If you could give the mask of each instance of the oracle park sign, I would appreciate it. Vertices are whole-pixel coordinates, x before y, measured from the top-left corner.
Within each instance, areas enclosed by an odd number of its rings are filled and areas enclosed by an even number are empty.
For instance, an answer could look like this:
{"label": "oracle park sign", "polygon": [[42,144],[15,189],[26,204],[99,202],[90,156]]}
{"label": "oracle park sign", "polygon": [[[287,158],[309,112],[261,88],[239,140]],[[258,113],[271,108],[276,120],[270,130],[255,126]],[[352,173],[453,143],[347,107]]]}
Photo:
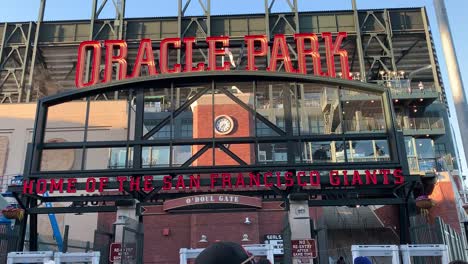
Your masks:
{"label": "oracle park sign", "polygon": [[[206,37],[206,43],[208,47],[208,62],[193,62],[193,51],[197,44],[197,39],[193,37],[179,38],[166,38],[161,40],[159,46],[159,58],[154,58],[153,43],[151,39],[142,39],[139,44],[137,56],[133,62],[133,71],[127,75],[128,65],[128,46],[125,40],[88,41],[82,42],[79,47],[75,81],[76,87],[80,88],[95,85],[99,83],[109,83],[112,79],[113,65],[118,64],[118,80],[140,77],[142,73],[142,67],[147,67],[149,75],[167,74],[185,72],[216,71],[230,71],[235,64],[232,60],[232,53],[229,48],[230,37],[226,36]],[[266,71],[276,72],[281,62],[286,72],[291,73],[307,74],[307,58],[312,58],[313,74],[317,76],[336,77],[335,56],[339,56],[341,65],[341,71],[338,75],[345,79],[350,79],[350,74],[347,51],[341,48],[343,41],[347,36],[347,32],[339,32],[335,34],[324,32],[320,34],[310,33],[302,33],[293,35],[296,46],[295,54],[297,54],[297,68],[293,67],[286,36],[282,34],[275,35],[270,45],[266,35],[249,35],[244,37],[246,50],[247,64],[245,71],[257,71],[256,58],[270,58]],[[185,50],[185,68],[179,62],[170,67],[168,57],[170,49]],[[86,56],[89,51],[92,55],[91,68],[89,80],[85,80],[86,62]],[[218,65],[217,58],[226,56],[230,56],[231,61]],[[327,71],[323,73],[321,60],[324,56],[326,60]],[[100,79],[100,64],[104,64],[104,77]],[[320,53],[320,45],[324,45],[325,54]],[[104,62],[100,60],[104,52],[105,56]],[[156,66],[158,60],[159,70]],[[318,40],[323,39],[323,44]]]}

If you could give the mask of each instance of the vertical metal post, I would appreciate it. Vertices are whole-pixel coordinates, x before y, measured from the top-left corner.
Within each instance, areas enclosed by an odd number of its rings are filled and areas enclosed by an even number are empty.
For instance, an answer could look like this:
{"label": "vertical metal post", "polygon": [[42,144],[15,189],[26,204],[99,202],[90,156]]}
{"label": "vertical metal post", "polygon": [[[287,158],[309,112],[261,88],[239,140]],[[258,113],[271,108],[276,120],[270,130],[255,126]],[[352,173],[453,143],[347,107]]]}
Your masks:
{"label": "vertical metal post", "polygon": [[358,54],[360,72],[361,80],[367,81],[365,65],[364,58],[363,46],[362,43],[361,28],[359,20],[359,13],[358,13],[356,0],[352,0],[352,6],[354,14],[354,18],[356,34],[356,47]]}
{"label": "vertical metal post", "polygon": [[[182,29],[182,15],[183,17],[182,10],[182,0],[178,0],[178,19],[177,17],[178,25],[178,36],[181,40],[183,38]],[[181,64],[181,57],[182,57],[181,53],[181,49],[177,49],[177,63]],[[190,67],[191,65],[187,66]],[[178,105],[175,106],[178,107]]]}
{"label": "vertical metal post", "polygon": [[36,24],[35,36],[34,40],[32,57],[31,60],[31,64],[29,74],[29,79],[27,87],[26,102],[30,102],[32,89],[35,64],[37,54],[40,31],[41,26],[44,16],[45,8],[46,4],[46,0],[40,0],[40,6],[37,23]]}
{"label": "vertical metal post", "polygon": [[390,19],[389,11],[386,9],[384,9],[384,13],[383,15],[384,17],[385,27],[387,38],[388,46],[390,54],[391,63],[392,65],[393,71],[397,71],[397,68],[394,55],[394,51],[393,47],[392,38],[393,34],[391,26]]}
{"label": "vertical metal post", "polygon": [[28,63],[28,57],[31,44],[30,42],[33,23],[31,22],[29,22],[29,26],[28,30],[27,39],[25,45],[24,59],[23,60],[21,72],[20,86],[18,98],[18,103],[21,103],[22,96],[24,91],[25,78],[26,70]]}
{"label": "vertical metal post", "polygon": [[[269,0],[264,0],[265,10],[265,30],[268,42],[271,38],[270,29],[270,21],[269,19],[270,15]],[[270,48],[268,44],[267,50],[268,48],[267,57],[267,64],[266,62],[267,67],[269,66],[270,56]]]}
{"label": "vertical metal post", "polygon": [[468,106],[466,96],[464,89],[457,58],[449,23],[448,16],[445,4],[443,0],[434,0],[434,5],[436,12],[442,44],[443,51],[447,66],[449,79],[456,112],[464,151],[466,160],[468,157],[468,136],[463,132],[468,131]]}
{"label": "vertical metal post", "polygon": [[[135,127],[134,140],[139,141],[141,140],[143,136],[144,110],[144,91],[141,89],[137,90],[136,91],[136,98],[135,103],[136,101],[135,110],[136,108],[135,123]],[[142,150],[142,146],[140,145],[136,145],[134,146],[133,161],[133,167],[136,168],[141,168],[142,162],[142,158],[141,154]]]}
{"label": "vertical metal post", "polygon": [[4,28],[1,40],[0,41],[1,44],[0,49],[0,70],[2,70],[1,66],[2,64],[2,60],[4,47],[6,43],[6,34],[8,25],[9,24],[5,22],[4,24]]}
{"label": "vertical metal post", "polygon": [[400,230],[399,234],[400,238],[400,245],[409,244],[411,240],[409,236],[409,224],[408,211],[407,204],[400,204],[399,207],[399,220]]}
{"label": "vertical metal post", "polygon": [[[37,251],[38,249],[38,218],[37,214],[30,214],[30,220],[29,225],[30,229],[29,234],[29,250],[32,251]],[[30,204],[30,208],[34,208],[37,207],[37,200],[32,198]]]}
{"label": "vertical metal post", "polygon": [[296,33],[299,33],[300,31],[299,17],[298,10],[298,4],[297,0],[293,0],[293,10],[292,10],[294,14],[295,27]]}
{"label": "vertical metal post", "polygon": [[206,10],[205,12],[207,28],[207,36],[211,36],[211,0],[207,0],[207,3],[205,9]]}

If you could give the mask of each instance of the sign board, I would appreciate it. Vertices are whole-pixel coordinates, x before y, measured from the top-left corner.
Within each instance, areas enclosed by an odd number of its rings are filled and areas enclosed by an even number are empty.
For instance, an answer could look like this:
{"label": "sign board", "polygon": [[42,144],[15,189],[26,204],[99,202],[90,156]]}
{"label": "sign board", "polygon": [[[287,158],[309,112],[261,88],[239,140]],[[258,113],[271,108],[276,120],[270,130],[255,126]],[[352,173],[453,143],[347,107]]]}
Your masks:
{"label": "sign board", "polygon": [[242,206],[261,208],[262,206],[262,201],[260,198],[237,195],[225,194],[212,194],[210,195],[200,195],[169,200],[164,202],[163,207],[165,211],[190,206],[204,205],[213,204],[230,204]]}
{"label": "sign board", "polygon": [[[292,250],[292,256],[293,258],[304,259],[316,258],[317,256],[317,248],[315,239],[305,239],[301,240],[291,240]],[[301,262],[304,263],[308,263],[306,262]]]}
{"label": "sign board", "polygon": [[111,262],[120,261],[124,259],[128,260],[135,259],[136,252],[136,248],[135,245],[130,245],[126,244],[126,248],[122,249],[122,244],[120,243],[113,243],[110,245],[109,260]]}
{"label": "sign board", "polygon": [[283,243],[283,239],[281,234],[268,234],[264,236],[265,240],[265,244],[268,244],[273,245],[273,254],[276,255],[282,255],[284,254]]}

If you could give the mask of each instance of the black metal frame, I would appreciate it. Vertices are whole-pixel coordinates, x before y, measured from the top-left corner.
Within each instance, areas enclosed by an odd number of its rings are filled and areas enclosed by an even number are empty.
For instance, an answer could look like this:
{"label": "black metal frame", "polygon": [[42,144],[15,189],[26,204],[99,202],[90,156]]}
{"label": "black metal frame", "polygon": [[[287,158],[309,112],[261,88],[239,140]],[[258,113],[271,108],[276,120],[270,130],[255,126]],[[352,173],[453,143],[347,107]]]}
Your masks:
{"label": "black metal frame", "polygon": [[[410,177],[404,146],[403,135],[395,130],[393,112],[389,91],[377,86],[360,82],[286,73],[234,71],[236,72],[196,72],[154,76],[116,82],[73,91],[41,99],[38,103],[33,139],[25,166],[24,180],[44,178],[78,178],[107,176],[112,177],[124,175],[131,176],[157,175],[197,174],[227,171],[232,172],[245,172],[315,170],[324,171],[346,169],[390,169],[401,168],[406,178],[406,183],[401,186],[379,184],[371,187],[366,186],[346,189],[327,187],[328,177],[323,174],[321,178],[322,189],[301,190],[296,187],[283,190],[275,187],[262,189],[257,191],[230,191],[226,192],[246,195],[259,196],[266,200],[287,202],[288,195],[293,192],[307,192],[310,198],[309,206],[343,206],[392,204],[400,206],[400,220],[407,223],[408,211],[408,201],[412,196],[412,190],[419,181],[419,177]],[[268,121],[263,120],[268,126],[281,133],[275,137],[212,138],[206,139],[152,140],[151,135],[164,126],[157,126],[145,135],[143,134],[144,116],[144,89],[163,87],[172,87],[176,84],[193,82],[200,83],[200,79],[212,83],[212,90],[215,82],[264,81],[278,81],[294,83],[298,82],[324,84],[349,88],[368,93],[381,94],[387,129],[387,133],[349,133],[309,136],[294,136],[291,132],[291,127],[285,132]],[[130,89],[135,93],[135,112],[134,140],[123,141],[44,143],[48,107],[74,100],[87,98],[87,117],[89,113],[89,97],[114,91]],[[248,165],[226,148],[223,144],[271,142],[286,142],[289,149],[293,149],[295,143],[303,141],[343,141],[358,139],[388,139],[392,159],[387,162],[354,162],[311,164],[295,164],[293,153],[288,155],[288,162],[284,164]],[[137,199],[142,203],[161,204],[163,200],[189,195],[178,193],[160,193],[162,180],[154,180],[153,185],[157,186],[152,192],[130,191],[128,184],[124,185],[127,194],[92,196],[69,195],[57,197],[45,197],[34,194],[22,194],[22,186],[13,186],[9,188],[15,195],[30,218],[31,250],[37,250],[37,214],[58,213],[77,213],[108,212],[117,211],[116,201]],[[104,147],[133,147],[133,168],[120,169],[83,170],[40,172],[41,152],[47,149],[63,149],[70,148],[82,149]],[[216,146],[239,162],[238,166],[210,166],[192,167],[184,166],[173,168],[142,168],[141,152],[144,146],[169,145],[194,145],[205,144],[205,150]],[[38,207],[38,202],[73,202],[73,207]],[[249,111],[253,111],[229,92],[221,89],[223,93]],[[107,189],[117,189],[117,182],[109,182]],[[201,186],[209,186],[209,179],[201,179]],[[79,183],[75,185],[79,191],[85,188],[85,183]],[[84,206],[88,202],[94,202],[97,206]],[[403,233],[402,240],[407,242],[407,237]],[[266,119],[255,112],[254,114]]]}

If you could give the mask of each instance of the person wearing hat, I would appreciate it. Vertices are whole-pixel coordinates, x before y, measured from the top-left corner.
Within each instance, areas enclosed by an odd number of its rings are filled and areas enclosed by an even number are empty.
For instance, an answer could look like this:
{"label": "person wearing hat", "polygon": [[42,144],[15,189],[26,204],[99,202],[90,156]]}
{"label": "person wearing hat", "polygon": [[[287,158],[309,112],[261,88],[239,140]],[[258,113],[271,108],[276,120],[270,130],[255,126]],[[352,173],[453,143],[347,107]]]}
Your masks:
{"label": "person wearing hat", "polygon": [[216,242],[203,250],[197,257],[195,260],[195,264],[254,264],[254,256],[249,256],[245,250],[242,246],[236,243],[232,242]]}
{"label": "person wearing hat", "polygon": [[372,262],[366,257],[361,256],[354,259],[354,264],[372,264]]}

